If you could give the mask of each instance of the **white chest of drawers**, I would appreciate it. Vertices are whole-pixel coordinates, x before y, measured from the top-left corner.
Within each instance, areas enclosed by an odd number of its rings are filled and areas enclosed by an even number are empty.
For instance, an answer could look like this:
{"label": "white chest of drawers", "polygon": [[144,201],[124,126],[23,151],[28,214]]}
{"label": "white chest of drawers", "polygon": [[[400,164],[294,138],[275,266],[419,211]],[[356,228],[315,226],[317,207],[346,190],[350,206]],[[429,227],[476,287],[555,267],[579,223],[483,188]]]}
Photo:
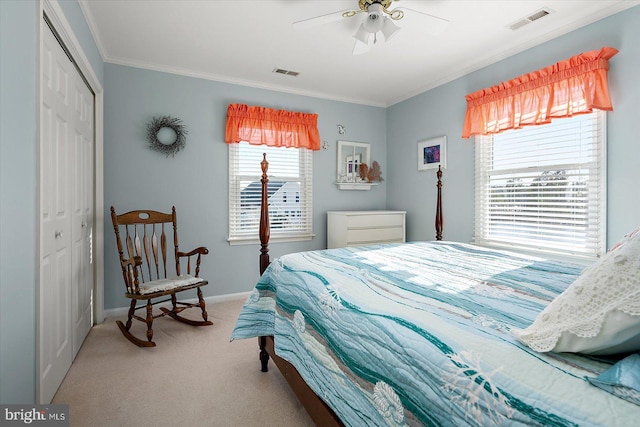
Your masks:
{"label": "white chest of drawers", "polygon": [[405,242],[405,211],[371,210],[373,211],[327,211],[327,245],[329,249],[333,248],[395,242]]}

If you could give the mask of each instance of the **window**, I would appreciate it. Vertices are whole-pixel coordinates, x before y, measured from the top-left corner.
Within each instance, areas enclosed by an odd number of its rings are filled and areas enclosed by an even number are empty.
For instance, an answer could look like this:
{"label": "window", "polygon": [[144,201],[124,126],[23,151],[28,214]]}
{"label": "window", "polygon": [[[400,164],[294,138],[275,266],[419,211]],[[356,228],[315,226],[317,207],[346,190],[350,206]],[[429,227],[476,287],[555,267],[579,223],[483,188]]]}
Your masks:
{"label": "window", "polygon": [[261,172],[260,163],[263,158],[263,153],[267,153],[269,183],[267,188],[268,194],[270,225],[270,241],[285,240],[309,240],[312,236],[312,150],[301,148],[272,147],[263,145],[252,145],[245,142],[228,145],[229,155],[229,244],[258,242],[261,199]]}
{"label": "window", "polygon": [[600,111],[557,120],[545,125],[532,126],[487,136],[476,136],[476,170],[475,243],[502,246],[515,249],[532,250],[585,258],[596,258],[605,252],[606,172],[605,113]]}

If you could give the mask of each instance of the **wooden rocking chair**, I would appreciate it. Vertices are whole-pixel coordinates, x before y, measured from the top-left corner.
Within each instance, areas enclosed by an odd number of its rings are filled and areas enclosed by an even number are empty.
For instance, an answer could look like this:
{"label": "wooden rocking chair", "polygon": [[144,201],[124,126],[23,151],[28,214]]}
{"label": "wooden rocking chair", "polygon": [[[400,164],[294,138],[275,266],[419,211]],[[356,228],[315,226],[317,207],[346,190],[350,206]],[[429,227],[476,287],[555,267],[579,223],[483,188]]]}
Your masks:
{"label": "wooden rocking chair", "polygon": [[[126,326],[121,320],[116,322],[125,337],[135,344],[142,347],[154,347],[152,323],[155,318],[169,316],[174,319],[195,326],[213,325],[207,318],[206,306],[200,287],[209,283],[199,277],[201,256],[209,253],[207,247],[199,247],[189,252],[179,252],[176,214],[176,208],[172,207],[172,213],[164,213],[148,210],[137,210],[118,215],[111,206],[111,214],[126,291],[125,296],[131,300]],[[167,276],[167,235],[164,228],[172,223],[175,264],[175,275]],[[146,341],[133,336],[130,331],[133,318],[147,324]],[[203,321],[194,321],[178,315],[182,310],[198,306],[202,312]],[[190,303],[177,301],[176,293],[196,288],[198,303]],[[173,308],[160,307],[161,313],[153,315],[153,305],[171,301]],[[146,317],[137,316],[134,311],[146,307]],[[182,274],[180,261],[186,258],[186,274]],[[194,276],[191,273],[191,258],[196,256]],[[151,300],[169,295],[169,298],[153,302]],[[137,301],[146,301],[146,304],[137,306]],[[122,232],[124,239],[124,246],[121,237]],[[126,257],[123,248],[127,251]]]}

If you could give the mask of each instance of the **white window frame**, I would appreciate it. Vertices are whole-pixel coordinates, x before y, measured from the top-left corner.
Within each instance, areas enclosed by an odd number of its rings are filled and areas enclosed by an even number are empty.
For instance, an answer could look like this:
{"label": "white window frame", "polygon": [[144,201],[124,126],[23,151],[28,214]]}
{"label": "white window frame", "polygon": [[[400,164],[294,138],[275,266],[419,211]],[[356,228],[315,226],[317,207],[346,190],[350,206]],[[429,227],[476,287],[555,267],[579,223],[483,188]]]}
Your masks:
{"label": "white window frame", "polygon": [[[568,258],[575,261],[587,262],[597,259],[606,252],[606,113],[602,111],[594,111],[592,124],[595,130],[590,138],[594,141],[596,154],[593,160],[580,162],[580,158],[585,159],[589,156],[580,156],[577,149],[572,162],[550,165],[544,161],[506,168],[500,168],[494,171],[492,166],[498,161],[493,144],[493,135],[475,136],[475,230],[473,242],[480,245],[490,246],[547,256],[554,258]],[[587,213],[583,215],[586,225],[576,225],[579,220],[558,220],[566,214],[564,208],[568,205],[549,199],[550,206],[544,203],[542,212],[532,215],[530,202],[504,202],[505,198],[499,199],[498,191],[501,187],[494,184],[514,176],[528,176],[530,180],[536,174],[564,170],[572,171],[578,168],[589,171],[581,176],[586,179],[591,190],[587,191]],[[556,132],[564,119],[555,119],[551,124],[535,126]],[[521,198],[533,196],[530,184],[526,184],[524,190],[516,190]],[[526,127],[520,130],[509,130],[510,145],[518,142],[513,140],[515,133],[526,131],[534,127]],[[540,155],[549,158],[541,141],[540,146],[533,147]],[[565,227],[577,231],[570,237],[561,236]],[[506,225],[510,219],[504,219],[510,215],[513,227],[510,231]],[[540,196],[536,194],[535,204],[540,209]],[[551,212],[559,208],[558,218],[553,218]],[[536,218],[538,225],[531,226],[530,218]],[[580,240],[571,241],[577,234]],[[505,207],[498,207],[500,199]],[[562,224],[549,224],[555,221]],[[565,188],[563,197],[567,197]],[[493,178],[494,186],[490,186]]]}
{"label": "white window frame", "polygon": [[[269,183],[282,182],[294,182],[299,183],[299,194],[292,198],[300,207],[295,216],[297,223],[290,228],[285,224],[276,225],[278,218],[277,207],[270,205],[269,213],[270,219],[270,242],[285,242],[310,240],[314,237],[313,230],[313,151],[305,148],[270,147],[262,145],[252,145],[246,142],[228,144],[229,164],[229,228],[228,241],[230,245],[249,244],[259,243],[259,208],[257,213],[255,207],[249,212],[241,203],[242,191],[247,182],[260,183],[262,172],[260,165],[262,154],[266,152],[269,168],[267,172]],[[294,177],[290,174],[278,176],[279,162],[286,162],[278,155],[278,150],[295,150],[298,154],[297,158],[298,164],[292,166],[299,171],[299,175]],[[244,152],[245,161],[255,162],[255,168],[250,167],[250,174],[241,174],[241,163]],[[259,206],[261,185],[253,193]],[[290,216],[291,212],[286,206],[281,214]],[[241,219],[246,214],[250,215],[250,219]]]}

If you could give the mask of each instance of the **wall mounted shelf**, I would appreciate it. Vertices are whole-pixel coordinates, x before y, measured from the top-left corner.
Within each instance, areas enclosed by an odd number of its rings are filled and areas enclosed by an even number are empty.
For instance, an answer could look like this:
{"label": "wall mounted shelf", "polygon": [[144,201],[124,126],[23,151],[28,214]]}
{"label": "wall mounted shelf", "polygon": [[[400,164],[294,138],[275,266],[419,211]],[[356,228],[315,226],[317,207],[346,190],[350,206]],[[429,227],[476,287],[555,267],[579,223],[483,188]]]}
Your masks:
{"label": "wall mounted shelf", "polygon": [[355,182],[354,182],[336,182],[336,184],[340,190],[370,190],[371,186],[378,185],[378,183]]}

